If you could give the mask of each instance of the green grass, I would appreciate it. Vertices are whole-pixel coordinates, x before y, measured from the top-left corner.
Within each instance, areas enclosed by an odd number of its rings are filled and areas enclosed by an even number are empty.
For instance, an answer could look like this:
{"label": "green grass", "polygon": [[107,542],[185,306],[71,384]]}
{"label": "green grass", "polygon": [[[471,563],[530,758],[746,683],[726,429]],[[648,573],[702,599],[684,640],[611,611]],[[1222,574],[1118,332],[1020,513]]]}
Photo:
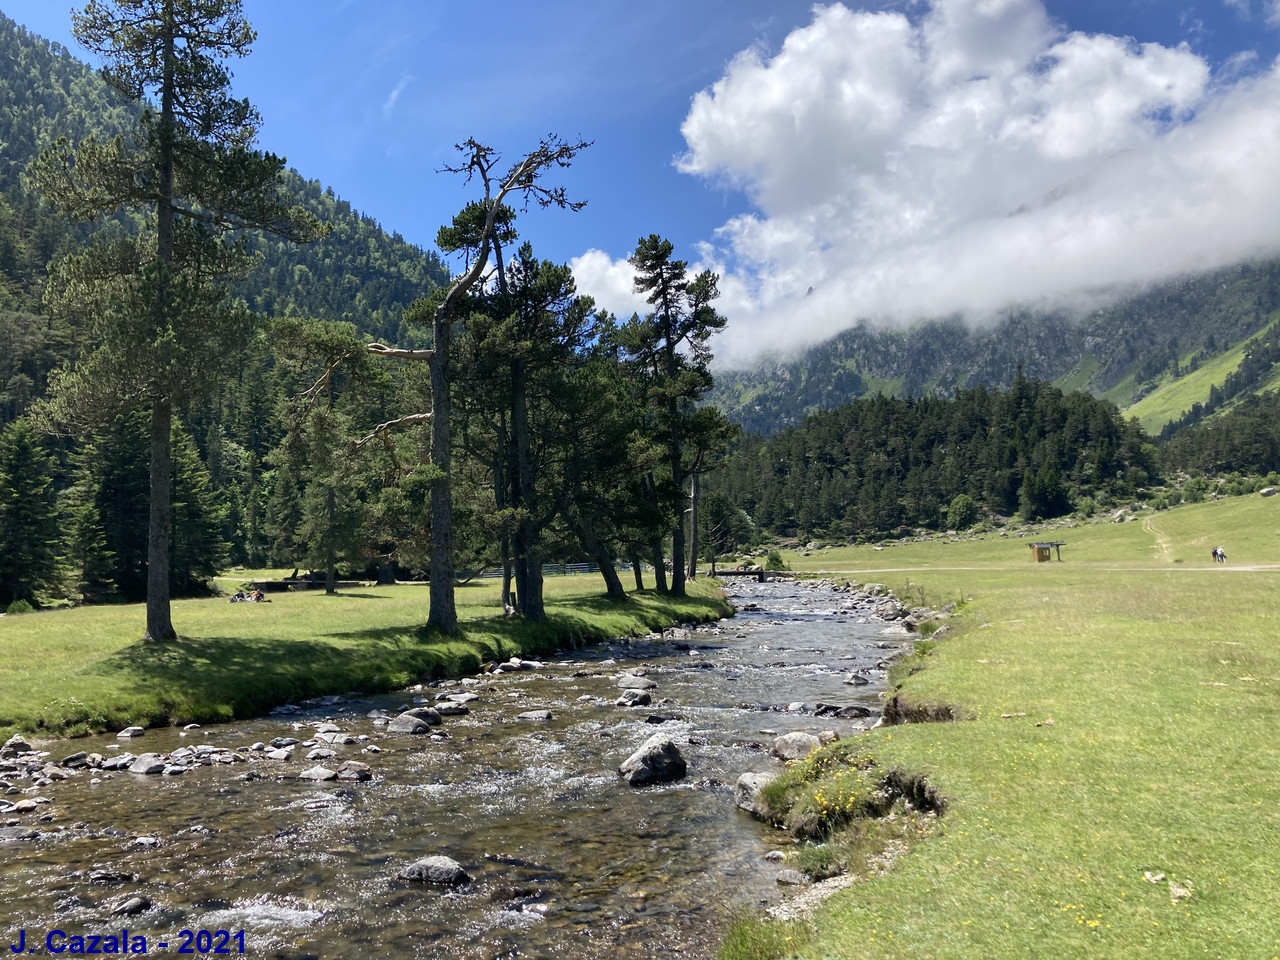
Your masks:
{"label": "green grass", "polygon": [[[1207,402],[1211,385],[1221,385],[1228,375],[1236,371],[1243,358],[1248,340],[1244,340],[1231,349],[1208,359],[1196,371],[1166,382],[1136,403],[1126,408],[1128,393],[1122,399],[1108,394],[1108,398],[1115,400],[1128,417],[1136,417],[1147,432],[1157,434],[1169,421],[1177,419],[1190,410],[1193,404]],[[1256,393],[1274,387],[1276,382],[1268,382],[1256,386]],[[1180,358],[1180,363],[1188,363],[1192,350]],[[1270,329],[1269,325],[1258,332],[1258,336]]]}
{"label": "green grass", "polygon": [[257,714],[277,704],[329,693],[388,691],[425,678],[459,675],[477,670],[483,661],[519,654],[536,654],[592,640],[640,633],[676,622],[720,617],[727,609],[711,588],[697,584],[683,601],[645,591],[615,602],[601,595],[598,576],[554,578],[546,583],[548,621],[544,626],[500,618],[496,581],[477,582],[458,588],[459,637],[425,633],[428,589],[417,585],[355,589],[327,597],[322,591],[273,594],[271,604],[231,604],[219,599],[177,601],[172,616],[181,638],[171,643],[141,642],[144,615],[142,606],[83,607],[0,619],[0,735],[17,730],[69,735],[130,725],[218,721]]}
{"label": "green grass", "polygon": [[1087,390],[1094,374],[1100,365],[1099,358],[1084,352],[1074,367],[1068,373],[1054,381],[1056,386],[1065,393],[1081,390]]}
{"label": "green grass", "polygon": [[[909,704],[949,704],[965,721],[879,728],[864,737],[866,754],[879,766],[921,773],[947,799],[947,813],[884,875],[835,896],[817,914],[805,942],[794,940],[770,956],[910,958],[1143,957],[1275,957],[1280,939],[1280,868],[1274,855],[1280,831],[1280,654],[1275,632],[1280,609],[1280,503],[1253,496],[1178,508],[1126,524],[1097,524],[1059,531],[1065,562],[1032,565],[1023,541],[1005,539],[837,550],[790,562],[926,595],[932,604],[965,597],[954,635],[940,640],[898,692]],[[1220,542],[1228,549],[1228,566],[1212,565],[1207,548]],[[1146,871],[1166,879],[1148,883]]]}

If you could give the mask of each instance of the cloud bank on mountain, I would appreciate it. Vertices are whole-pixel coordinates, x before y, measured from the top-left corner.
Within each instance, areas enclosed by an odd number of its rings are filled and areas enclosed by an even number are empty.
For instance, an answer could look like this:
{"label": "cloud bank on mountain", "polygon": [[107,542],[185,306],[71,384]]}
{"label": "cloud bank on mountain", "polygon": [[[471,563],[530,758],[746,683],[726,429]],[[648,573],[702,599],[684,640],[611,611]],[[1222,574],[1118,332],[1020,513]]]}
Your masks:
{"label": "cloud bank on mountain", "polygon": [[[698,249],[700,264],[720,271],[729,326],[716,349],[731,362],[746,362],[764,349],[787,349],[826,338],[862,319],[884,325],[959,314],[981,323],[1014,306],[1082,308],[1152,282],[1280,251],[1280,191],[1274,187],[1275,156],[1280,156],[1280,68],[1235,57],[1217,72],[1186,45],[1173,48],[1121,37],[1065,31],[1036,0],[935,0],[921,15],[853,10],[842,4],[816,7],[811,23],[792,32],[776,53],[750,48],[733,59],[720,81],[695,96],[681,130],[689,149],[676,160],[679,170],[746,193],[753,210],[729,220]],[[593,250],[579,261],[581,286],[612,308],[629,313],[624,264]]]}

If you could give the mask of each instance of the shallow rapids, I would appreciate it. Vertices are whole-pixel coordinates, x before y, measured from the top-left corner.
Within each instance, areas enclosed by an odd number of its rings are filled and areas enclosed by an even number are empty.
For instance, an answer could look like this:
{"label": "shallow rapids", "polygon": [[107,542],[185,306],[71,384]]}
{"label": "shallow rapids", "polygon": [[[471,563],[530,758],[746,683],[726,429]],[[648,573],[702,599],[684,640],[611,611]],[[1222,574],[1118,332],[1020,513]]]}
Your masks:
{"label": "shallow rapids", "polygon": [[[844,593],[804,582],[730,584],[738,616],[708,626],[566,652],[531,670],[310,707],[300,713],[189,731],[151,730],[132,742],[105,736],[43,745],[54,762],[71,753],[163,752],[206,743],[224,750],[289,736],[305,742],[284,762],[249,751],[246,762],[195,767],[178,777],[87,770],[40,788],[18,779],[7,799],[48,798],[12,821],[41,831],[39,840],[0,844],[0,927],[16,942],[20,928],[42,943],[45,932],[146,934],[153,953],[175,953],[179,929],[244,931],[248,956],[294,958],[449,957],[708,957],[730,912],[778,901],[780,864],[765,854],[790,847],[790,838],[735,809],[732,787],[741,773],[778,767],[767,751],[775,736],[794,731],[854,733],[874,722],[884,685],[883,661],[908,642]],[[688,762],[688,777],[675,784],[632,790],[616,774],[617,765],[657,730],[671,735]],[[478,694],[465,716],[444,716],[441,739],[389,733],[369,715],[464,691]],[[330,768],[349,758],[370,764],[373,781],[313,783],[297,778],[319,724],[327,719],[360,742],[335,746]],[[462,863],[474,882],[453,890],[395,879],[401,866],[437,853]],[[655,683],[652,706],[618,708],[618,674],[642,665]],[[870,708],[874,716],[859,722],[812,714],[816,703]],[[153,905],[135,917],[109,917],[111,908],[138,895]],[[519,713],[546,709],[551,720],[523,720]]]}

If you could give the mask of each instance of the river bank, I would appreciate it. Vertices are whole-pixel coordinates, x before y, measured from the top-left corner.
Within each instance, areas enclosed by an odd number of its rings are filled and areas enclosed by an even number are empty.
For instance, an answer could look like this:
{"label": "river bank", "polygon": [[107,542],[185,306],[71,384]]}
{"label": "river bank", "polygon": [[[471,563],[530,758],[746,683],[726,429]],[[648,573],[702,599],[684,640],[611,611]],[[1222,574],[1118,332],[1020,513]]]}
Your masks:
{"label": "river bank", "polygon": [[[792,837],[737,811],[733,787],[741,773],[782,768],[770,752],[778,738],[792,734],[850,736],[875,723],[888,661],[908,644],[906,632],[875,617],[884,597],[863,599],[823,584],[734,585],[740,616],[728,621],[622,639],[393,694],[316,703],[255,720],[189,730],[153,728],[137,738],[91,737],[47,757],[66,777],[12,783],[33,808],[9,816],[39,838],[10,842],[0,869],[0,930],[58,928],[96,934],[123,923],[148,938],[183,927],[246,931],[254,950],[283,957],[450,956],[711,956],[723,924],[737,910],[780,902]],[[636,789],[618,777],[617,766],[655,732],[675,743],[688,765],[679,781]],[[457,888],[401,879],[406,867],[430,855],[451,856],[471,878]],[[161,773],[128,773],[136,761],[88,768],[127,752],[162,763]],[[393,733],[393,719],[408,709],[430,719],[419,733]],[[365,764],[370,778],[312,780],[316,769],[357,771]],[[650,703],[620,704],[629,689],[649,695]]]}
{"label": "river bank", "polygon": [[[829,899],[809,923],[789,928],[771,950],[741,955],[810,958],[1021,958],[1050,952],[1061,957],[1272,957],[1280,955],[1280,913],[1273,900],[1277,870],[1269,853],[1280,830],[1280,655],[1271,625],[1280,611],[1280,582],[1274,536],[1279,506],[1256,496],[1154,513],[1144,522],[1074,528],[1060,563],[1030,565],[1025,544],[1000,540],[855,548],[789,560],[838,575],[886,581],[902,595],[966,599],[954,635],[940,641],[922,669],[904,680],[899,696],[905,715],[954,717],[958,721],[881,727],[864,738],[879,762],[922,773],[949,801],[935,834],[909,849],[888,873]],[[1212,566],[1208,548],[1221,541],[1238,567]]]}
{"label": "river bank", "polygon": [[218,598],[175,602],[173,619],[182,636],[168,643],[140,642],[141,605],[90,607],[6,617],[0,620],[0,734],[19,732],[72,737],[135,726],[220,722],[259,715],[278,705],[325,695],[398,690],[415,681],[476,673],[483,662],[540,654],[593,641],[642,634],[677,623],[702,622],[728,615],[730,610],[713,585],[692,583],[685,599],[643,590],[616,601],[603,597],[596,577],[565,577],[546,583],[548,622],[538,625],[501,618],[496,586],[491,582],[469,584],[457,590],[461,634],[451,638],[421,631],[426,614],[426,590],[412,585],[359,589],[328,596],[318,593],[279,593],[269,604],[230,604]]}

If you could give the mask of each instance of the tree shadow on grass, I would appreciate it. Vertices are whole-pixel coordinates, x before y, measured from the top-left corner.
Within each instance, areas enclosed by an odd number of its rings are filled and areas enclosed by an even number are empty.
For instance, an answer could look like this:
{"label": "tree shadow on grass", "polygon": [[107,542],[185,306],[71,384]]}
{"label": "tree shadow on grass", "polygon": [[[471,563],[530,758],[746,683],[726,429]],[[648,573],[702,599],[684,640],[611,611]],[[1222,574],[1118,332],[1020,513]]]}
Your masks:
{"label": "tree shadow on grass", "polygon": [[[124,675],[126,692],[156,700],[175,722],[222,720],[258,715],[273,706],[337,692],[380,692],[401,688],[421,677],[441,675],[469,666],[463,645],[448,638],[417,637],[409,631],[388,628],[334,635],[330,638],[288,639],[229,637],[183,637],[167,643],[137,642],[104,661],[103,672]],[[478,669],[480,656],[473,654],[470,659]]]}

